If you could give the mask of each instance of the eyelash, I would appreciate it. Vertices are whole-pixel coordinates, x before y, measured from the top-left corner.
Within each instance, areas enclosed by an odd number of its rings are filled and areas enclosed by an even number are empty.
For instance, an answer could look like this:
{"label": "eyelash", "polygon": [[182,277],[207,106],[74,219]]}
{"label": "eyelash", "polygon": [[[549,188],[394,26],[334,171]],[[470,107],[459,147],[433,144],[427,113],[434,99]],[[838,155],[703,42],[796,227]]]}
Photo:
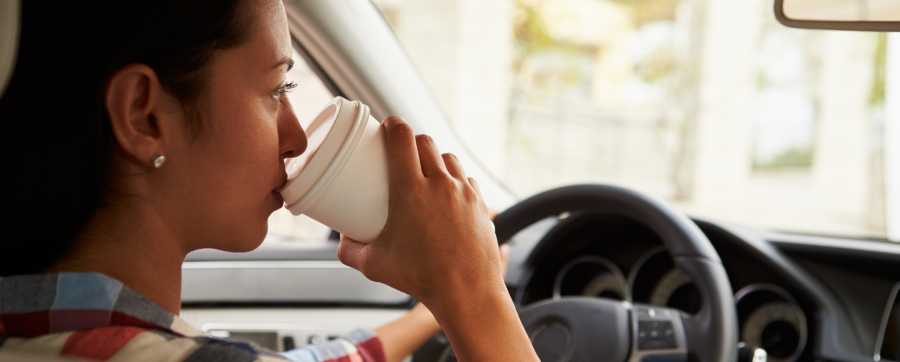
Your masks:
{"label": "eyelash", "polygon": [[280,97],[285,95],[290,92],[297,87],[297,83],[295,82],[287,82],[277,88],[273,93],[276,97]]}

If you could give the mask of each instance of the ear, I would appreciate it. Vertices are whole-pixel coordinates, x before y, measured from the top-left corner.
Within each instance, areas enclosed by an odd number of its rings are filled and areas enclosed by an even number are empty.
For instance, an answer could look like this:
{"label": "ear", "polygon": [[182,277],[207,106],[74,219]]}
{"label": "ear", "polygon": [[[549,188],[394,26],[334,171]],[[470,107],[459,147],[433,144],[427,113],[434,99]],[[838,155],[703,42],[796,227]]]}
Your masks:
{"label": "ear", "polygon": [[154,156],[165,153],[163,138],[164,133],[159,121],[160,109],[160,99],[164,97],[162,87],[154,70],[144,64],[131,64],[120,69],[110,78],[106,90],[105,102],[114,136],[121,149],[138,163],[150,166]]}

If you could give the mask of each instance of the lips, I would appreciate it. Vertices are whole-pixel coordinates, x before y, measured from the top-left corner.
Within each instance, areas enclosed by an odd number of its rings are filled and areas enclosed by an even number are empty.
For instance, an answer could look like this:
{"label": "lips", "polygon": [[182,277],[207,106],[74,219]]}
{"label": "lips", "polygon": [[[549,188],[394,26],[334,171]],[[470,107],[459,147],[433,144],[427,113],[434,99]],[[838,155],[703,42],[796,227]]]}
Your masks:
{"label": "lips", "polygon": [[281,191],[287,183],[287,179],[286,174],[282,174],[280,178],[281,181],[279,183],[271,192],[272,197],[277,203],[280,206],[284,205],[284,200],[282,194],[281,196]]}
{"label": "lips", "polygon": [[280,204],[284,204],[284,202],[283,198],[280,193],[281,192],[276,191],[272,191],[272,193],[271,193],[274,199]]}
{"label": "lips", "polygon": [[283,189],[287,182],[287,178],[286,174],[282,174],[280,180],[281,180],[279,184],[272,191],[280,194],[280,191]]}

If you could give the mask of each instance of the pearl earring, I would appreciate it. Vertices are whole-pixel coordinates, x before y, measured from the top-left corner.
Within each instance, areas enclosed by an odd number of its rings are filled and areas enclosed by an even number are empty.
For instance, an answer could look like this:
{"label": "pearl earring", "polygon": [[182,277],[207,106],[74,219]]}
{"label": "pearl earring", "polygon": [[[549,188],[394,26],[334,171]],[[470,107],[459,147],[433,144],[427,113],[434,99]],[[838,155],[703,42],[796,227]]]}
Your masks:
{"label": "pearl earring", "polygon": [[154,168],[161,168],[164,163],[165,163],[166,159],[167,158],[163,155],[157,155],[152,160]]}

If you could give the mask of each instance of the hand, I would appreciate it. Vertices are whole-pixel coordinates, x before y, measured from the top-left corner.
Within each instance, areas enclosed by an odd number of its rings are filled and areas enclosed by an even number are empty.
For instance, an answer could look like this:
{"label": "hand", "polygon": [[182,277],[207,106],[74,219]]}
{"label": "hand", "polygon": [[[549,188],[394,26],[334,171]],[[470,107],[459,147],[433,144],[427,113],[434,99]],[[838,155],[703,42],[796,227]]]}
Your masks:
{"label": "hand", "polygon": [[502,279],[501,260],[490,215],[474,179],[467,177],[456,157],[450,153],[441,155],[430,137],[423,135],[414,137],[411,128],[398,118],[389,118],[383,123],[387,149],[390,193],[388,218],[382,233],[370,243],[360,243],[342,236],[337,255],[344,264],[359,270],[370,279],[387,284],[411,295],[434,309],[446,303],[460,302],[474,292],[507,293]]}
{"label": "hand", "polygon": [[444,330],[460,361],[477,361],[502,359],[514,361],[537,361],[537,356],[521,323],[503,280],[500,255],[493,224],[474,179],[467,177],[456,157],[450,154],[440,154],[429,136],[414,136],[411,128],[398,118],[388,118],[384,123],[389,176],[389,207],[386,225],[379,236],[369,243],[360,243],[342,236],[337,255],[343,263],[360,271],[369,279],[387,284],[411,295],[426,304]]}

